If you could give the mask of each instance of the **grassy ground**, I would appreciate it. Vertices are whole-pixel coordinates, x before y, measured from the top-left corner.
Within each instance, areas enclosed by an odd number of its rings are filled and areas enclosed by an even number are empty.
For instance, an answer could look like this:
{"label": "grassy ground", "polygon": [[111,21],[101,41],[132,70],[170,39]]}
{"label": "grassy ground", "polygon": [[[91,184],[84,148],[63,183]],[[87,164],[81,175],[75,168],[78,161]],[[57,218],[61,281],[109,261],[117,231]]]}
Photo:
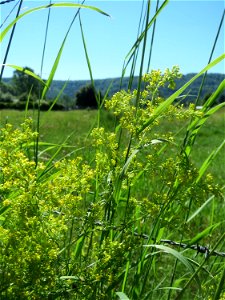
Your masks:
{"label": "grassy ground", "polygon": [[[40,139],[42,142],[55,143],[60,145],[66,141],[67,145],[72,146],[72,148],[65,148],[62,153],[65,154],[82,146],[88,146],[88,135],[90,131],[97,123],[97,111],[93,110],[76,110],[64,112],[59,111],[46,113],[47,112],[41,112]],[[193,146],[192,158],[195,164],[199,167],[207,157],[221,142],[225,137],[225,109],[224,109],[211,116],[198,134],[194,147]],[[214,175],[221,184],[224,182],[225,174],[225,148],[218,155],[210,167],[209,171]],[[11,123],[17,126],[24,120],[25,113],[23,111],[3,110],[0,113],[0,123],[2,127],[6,122]],[[163,122],[159,129],[162,133],[171,132],[177,133],[183,125],[184,130],[179,133],[180,140],[184,139],[182,138],[187,126],[187,123]],[[114,126],[114,121],[111,115],[104,111],[101,116],[101,125],[109,129]],[[35,120],[36,116],[31,111],[27,114]]]}

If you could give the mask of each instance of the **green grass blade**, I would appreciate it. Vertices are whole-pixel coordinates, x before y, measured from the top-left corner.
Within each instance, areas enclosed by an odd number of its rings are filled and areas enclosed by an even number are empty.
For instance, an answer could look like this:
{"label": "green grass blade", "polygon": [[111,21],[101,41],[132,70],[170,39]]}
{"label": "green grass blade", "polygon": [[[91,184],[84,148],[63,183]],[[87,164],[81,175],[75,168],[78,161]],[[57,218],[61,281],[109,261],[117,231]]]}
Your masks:
{"label": "green grass blade", "polygon": [[[52,68],[45,86],[42,92],[41,99],[44,99],[49,88],[51,84],[54,77],[56,71],[58,67],[62,53],[63,53],[63,49],[68,36],[73,24],[76,18],[77,14],[76,13],[67,31],[62,43],[55,60]],[[39,137],[38,135],[36,140],[35,155],[35,160],[37,166],[38,160],[38,149]],[[37,125],[37,131],[39,134],[40,126],[40,109],[38,110]],[[40,105],[40,100],[39,103]]]}
{"label": "green grass blade", "polygon": [[199,170],[199,174],[196,180],[196,182],[197,184],[202,177],[208,168],[211,163],[215,158],[216,156],[219,152],[223,148],[225,144],[225,139],[217,148],[215,151],[214,149],[205,161],[204,161],[200,169]]}
{"label": "green grass blade", "polygon": [[78,4],[68,3],[53,3],[55,4],[41,6],[33,8],[27,11],[20,15],[11,22],[0,35],[0,41],[1,43],[8,32],[13,26],[16,23],[21,19],[27,15],[28,15],[36,11],[43,10],[41,9],[46,9],[50,7],[54,8],[61,7],[62,7],[81,8],[93,10],[99,13],[109,17],[109,15],[103,11],[93,6],[90,6]]}
{"label": "green grass blade", "polygon": [[212,105],[218,97],[222,94],[225,89],[225,78],[220,84],[216,90],[207,100],[204,104],[203,107],[203,111],[206,111],[208,107],[211,107]]}
{"label": "green grass blade", "polygon": [[62,44],[60,48],[54,63],[49,76],[44,89],[43,90],[41,97],[41,99],[44,99],[47,92],[51,84],[53,79],[59,63],[63,50],[68,34],[67,34],[64,39]]}
{"label": "green grass blade", "polygon": [[48,114],[50,112],[59,99],[66,87],[68,83],[68,81],[66,81],[61,89],[58,94],[56,98],[55,98],[47,112]]}
{"label": "green grass blade", "polygon": [[73,133],[72,133],[66,137],[63,143],[59,145],[58,149],[56,151],[51,157],[45,165],[45,169],[40,173],[39,178],[41,177],[48,172],[51,168],[52,163],[57,156],[64,147],[65,146],[67,141]]}
{"label": "green grass blade", "polygon": [[119,298],[121,300],[128,300],[130,299],[126,296],[127,295],[122,292],[116,292],[116,294]]}
{"label": "green grass blade", "polygon": [[[7,212],[11,205],[6,205],[8,206],[2,206],[4,207],[0,208],[0,217],[2,215],[6,212]],[[3,219],[2,218],[2,220],[3,220]]]}
{"label": "green grass blade", "polygon": [[[137,61],[139,50],[139,48],[136,48],[135,52],[132,58],[132,62],[131,64],[129,78],[129,82],[127,88],[129,90],[131,90],[134,78]],[[144,6],[145,2],[146,1],[142,0],[142,4],[141,13],[140,15],[138,28],[137,33],[137,39],[139,36],[141,31],[143,31],[143,29],[141,29],[141,25],[143,17],[144,11]],[[124,69],[125,64],[125,60],[123,66],[122,71],[122,75],[120,81],[120,88],[122,85],[123,77],[124,77],[126,70],[127,69]]]}
{"label": "green grass blade", "polygon": [[202,206],[199,208],[188,218],[187,223],[191,221],[193,219],[207,206],[215,197],[214,195],[212,196],[208,199],[208,200],[204,202]]}
{"label": "green grass blade", "polygon": [[26,102],[25,111],[25,120],[27,118],[29,105],[31,95],[32,91],[32,86],[31,88],[28,95]]}
{"label": "green grass blade", "polygon": [[148,24],[146,29],[145,27],[144,31],[140,34],[140,35],[128,53],[125,58],[125,62],[127,59],[127,61],[128,62],[124,63],[123,73],[124,73],[128,65],[132,58],[135,54],[137,49],[139,48],[140,44],[144,38],[146,33],[146,30],[150,30],[149,29],[152,25],[158,16],[165,7],[169,2],[169,0],[165,0]]}
{"label": "green grass blade", "polygon": [[192,245],[197,243],[209,234],[216,228],[220,225],[221,225],[221,222],[214,224],[208,227],[201,232],[196,235],[193,239],[190,239],[192,240],[188,242],[188,245]]}
{"label": "green grass blade", "polygon": [[[159,245],[155,244],[157,245],[144,245],[144,247],[151,247],[156,248],[163,251],[164,252],[169,254],[173,256],[184,265],[185,265],[188,270],[189,270],[192,275],[194,275],[195,271],[194,267],[192,266],[186,257],[185,257],[179,252],[169,247],[163,245]],[[201,292],[201,283],[196,273],[195,279],[199,287],[199,288]]]}
{"label": "green grass blade", "polygon": [[[204,265],[209,258],[211,256],[206,256],[204,260],[195,271],[191,276],[188,281],[183,288],[180,293],[176,296],[175,300],[179,300],[183,299],[183,295],[186,290],[189,286],[192,281],[199,272],[201,270],[202,270]],[[225,234],[224,232],[218,240],[216,244],[211,251],[213,253],[220,243],[224,240],[225,236]]]}
{"label": "green grass blade", "polygon": [[184,150],[187,156],[190,155],[192,148],[198,133],[201,128],[209,117],[219,110],[225,106],[225,102],[221,103],[209,110],[207,112],[200,120],[197,118],[190,124],[187,130],[186,135],[184,139],[184,143],[185,147]]}
{"label": "green grass blade", "polygon": [[[219,35],[221,31],[222,26],[224,19],[225,13],[225,9],[224,9],[220,22],[217,32],[213,45],[210,55],[208,62],[209,63],[211,62],[218,39]],[[203,77],[202,80],[198,93],[197,100],[196,98],[195,104],[198,105],[198,102],[204,85],[207,74],[207,72],[206,72]]]}
{"label": "green grass blade", "polygon": [[[150,48],[148,61],[147,68],[146,72],[149,73],[150,69],[151,60],[152,56],[153,47],[155,34],[156,24],[157,19],[155,19],[153,23],[152,37],[151,38]],[[157,0],[156,9],[156,13],[157,13],[159,5],[159,0]]]}
{"label": "green grass blade", "polygon": [[95,91],[94,85],[94,82],[93,77],[91,65],[88,53],[86,44],[85,37],[82,24],[80,14],[79,15],[79,21],[81,32],[82,40],[85,53],[85,55],[86,59],[89,72],[92,85]]}
{"label": "green grass blade", "polygon": [[220,84],[216,90],[206,102],[203,107],[202,110],[204,113],[203,117],[199,119],[199,117],[196,117],[190,124],[187,129],[187,131],[184,140],[184,144],[185,150],[186,155],[189,155],[192,149],[197,134],[201,128],[208,118],[212,115],[218,110],[225,106],[225,103],[221,103],[209,109],[213,104],[218,97],[222,94],[225,88],[225,80],[223,80]]}
{"label": "green grass blade", "polygon": [[220,294],[223,292],[224,292],[225,280],[225,267],[224,267],[222,275],[218,285],[216,291],[214,295],[213,300],[221,300],[225,297]]}
{"label": "green grass blade", "polygon": [[124,292],[126,285],[129,271],[130,263],[129,259],[126,264],[126,267],[123,281],[122,288],[122,292]]}
{"label": "green grass blade", "polygon": [[[41,64],[40,73],[41,78],[42,76],[44,63],[45,53],[47,41],[48,34],[49,24],[51,12],[51,7],[49,6],[47,19],[46,24],[45,32],[44,41],[42,53]],[[51,4],[51,0],[49,2],[49,4]]]}
{"label": "green grass blade", "polygon": [[14,69],[24,73],[34,78],[39,81],[42,85],[45,85],[46,84],[38,75],[33,72],[26,69],[20,66],[9,64],[5,64],[5,66],[10,67]]}
{"label": "green grass blade", "polygon": [[[3,61],[3,63],[0,74],[0,82],[2,81],[2,77],[4,72],[5,65],[4,64],[6,63],[7,59],[10,49],[14,34],[16,27],[16,23],[15,23],[12,28],[11,34],[10,35],[8,44],[6,50],[5,55]],[[16,17],[18,17],[23,3],[23,0],[20,0],[22,1],[18,1],[20,2],[17,10]]]}
{"label": "green grass blade", "polygon": [[164,112],[174,101],[182,92],[186,90],[187,87],[205,72],[210,69],[214,66],[220,62],[225,59],[225,54],[222,54],[222,55],[218,57],[213,61],[209,64],[197,74],[192,78],[178,90],[174,93],[166,100],[157,107],[150,118],[145,122],[139,132],[140,133],[147,127]]}
{"label": "green grass blade", "polygon": [[148,27],[150,12],[150,8],[151,0],[149,0],[147,5],[146,14],[146,23],[144,33],[143,42],[143,46],[142,50],[140,66],[139,70],[138,85],[137,89],[136,104],[136,111],[138,110],[141,90],[142,79],[143,71],[145,56],[147,41],[148,31],[149,27]]}

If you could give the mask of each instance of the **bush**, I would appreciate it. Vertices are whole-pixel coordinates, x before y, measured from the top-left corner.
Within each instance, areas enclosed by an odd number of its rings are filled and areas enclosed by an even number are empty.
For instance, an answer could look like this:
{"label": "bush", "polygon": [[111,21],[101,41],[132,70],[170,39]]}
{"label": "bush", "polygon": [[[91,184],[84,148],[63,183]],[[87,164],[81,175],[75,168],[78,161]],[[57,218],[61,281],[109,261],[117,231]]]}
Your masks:
{"label": "bush", "polygon": [[[82,155],[54,162],[52,158],[47,162],[34,163],[31,154],[38,134],[30,130],[32,123],[29,119],[16,130],[9,124],[0,130],[0,190],[1,194],[0,207],[0,272],[1,299],[17,299],[19,294],[21,299],[94,299],[98,300],[117,299],[116,292],[122,290],[125,285],[131,299],[148,299],[149,291],[153,294],[155,299],[160,299],[164,289],[151,289],[156,285],[161,284],[163,276],[165,287],[169,286],[173,275],[179,287],[181,277],[188,282],[201,262],[175,250],[158,244],[163,236],[175,239],[181,236],[188,241],[201,239],[198,231],[200,226],[215,234],[209,237],[211,243],[220,239],[219,222],[215,227],[207,227],[207,218],[186,222],[187,216],[202,206],[209,197],[220,195],[220,187],[214,183],[211,175],[203,176],[204,172],[193,165],[187,150],[176,136],[169,132],[161,133],[156,130],[162,120],[191,120],[203,122],[205,116],[191,106],[186,110],[178,106],[168,105],[157,93],[157,86],[169,84],[177,77],[177,68],[167,72],[164,76],[157,71],[145,76],[146,88],[141,94],[139,103],[134,105],[134,99],[137,92],[119,92],[106,102],[106,108],[116,116],[119,123],[115,131],[99,127],[93,129],[90,135],[90,143],[94,151],[87,162]],[[212,291],[219,282],[216,278],[219,269],[212,269],[214,265],[211,261],[210,277],[206,276],[204,271],[199,281],[208,288],[209,281],[212,275]],[[200,287],[193,282],[189,282],[191,293]],[[169,272],[174,266],[173,256],[176,258],[177,272]]]}
{"label": "bush", "polygon": [[101,102],[102,98],[102,96],[100,92],[95,91],[92,85],[88,85],[83,87],[76,93],[76,106],[81,109],[86,108],[96,109]]}

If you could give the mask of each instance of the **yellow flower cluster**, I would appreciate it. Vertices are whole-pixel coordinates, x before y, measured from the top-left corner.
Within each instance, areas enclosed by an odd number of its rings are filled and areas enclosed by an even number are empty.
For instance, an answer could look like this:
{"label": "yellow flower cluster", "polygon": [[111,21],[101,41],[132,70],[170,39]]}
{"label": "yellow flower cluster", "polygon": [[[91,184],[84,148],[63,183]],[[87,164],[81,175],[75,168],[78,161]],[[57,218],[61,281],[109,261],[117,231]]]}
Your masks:
{"label": "yellow flower cluster", "polygon": [[[163,73],[159,70],[152,70],[149,74],[145,74],[142,79],[145,85],[138,98],[138,94],[137,90],[129,91],[128,92],[123,90],[113,95],[113,97],[105,102],[105,106],[108,110],[112,110],[113,114],[118,117],[121,127],[127,130],[132,134],[138,135],[142,132],[140,139],[155,126],[158,125],[162,116],[155,117],[142,133],[144,126],[155,112],[158,107],[164,100],[160,95],[160,88],[166,86],[171,89],[174,89],[176,85],[175,80],[181,77],[178,66],[174,66],[171,70],[167,69]],[[193,107],[184,110],[182,105],[170,105],[163,114],[163,119],[167,118],[180,119],[189,118],[191,115],[199,113],[195,111]]]}
{"label": "yellow flower cluster", "polygon": [[30,150],[37,135],[30,128],[31,123],[29,119],[19,128],[15,129],[9,124],[0,130],[0,210],[1,214],[0,225],[0,272],[5,275],[0,278],[1,288],[7,290],[7,298],[15,298],[17,294],[24,299],[44,299],[50,290],[56,288],[58,274],[64,271],[66,264],[57,264],[65,245],[78,236],[81,229],[82,220],[75,223],[71,232],[71,225],[76,217],[78,221],[81,215],[80,208],[85,206],[82,200],[87,198],[95,172],[79,158],[69,161],[63,160],[58,162],[53,166],[54,172],[45,178],[39,177],[45,168],[43,163],[35,165],[34,161],[29,159]]}
{"label": "yellow flower cluster", "polygon": [[104,128],[100,127],[101,128],[94,128],[91,133],[92,143],[94,147],[95,145],[96,151],[96,155],[95,160],[96,164],[95,168],[97,175],[98,173],[99,178],[106,178],[109,174],[112,169],[116,166],[116,163],[118,159],[118,144],[116,134],[111,132],[106,132]]}

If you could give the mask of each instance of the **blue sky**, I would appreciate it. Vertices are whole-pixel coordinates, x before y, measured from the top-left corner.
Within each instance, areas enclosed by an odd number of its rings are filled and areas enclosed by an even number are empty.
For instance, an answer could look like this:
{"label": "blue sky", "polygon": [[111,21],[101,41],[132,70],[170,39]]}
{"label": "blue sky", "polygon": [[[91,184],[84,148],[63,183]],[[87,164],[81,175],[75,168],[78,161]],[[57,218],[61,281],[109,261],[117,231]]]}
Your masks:
{"label": "blue sky", "polygon": [[[199,72],[207,63],[222,15],[224,8],[224,1],[197,1],[171,0],[157,19],[155,37],[151,63],[151,69],[161,69],[170,68],[174,65],[179,65],[183,74],[195,72]],[[90,10],[82,10],[81,16],[89,55],[93,73],[94,79],[120,77],[124,59],[136,39],[138,24],[143,0],[118,1],[114,0],[95,1],[85,1],[86,5],[96,6],[109,14],[110,18]],[[36,73],[40,75],[41,58],[44,40],[44,35],[48,11],[47,9],[30,14],[19,21],[16,28],[12,45],[6,63],[18,65],[22,67],[27,66],[33,68]],[[64,79],[77,80],[90,78],[85,58],[78,19],[74,24],[67,40],[63,54],[56,74],[54,79]],[[51,11],[49,28],[43,72],[43,78],[47,78],[57,54],[64,36],[76,10],[69,8],[52,8]],[[224,25],[219,37],[213,59],[225,52],[224,45]],[[25,1],[21,13],[33,7],[48,4],[49,1]],[[13,2],[1,5],[1,24],[17,1]],[[223,61],[209,72],[224,73],[225,65]],[[1,44],[1,62],[4,55],[9,35]],[[13,71],[10,67],[6,67],[3,77],[10,77]],[[151,17],[155,9],[156,1],[152,1]],[[79,1],[69,1],[75,4]]]}

